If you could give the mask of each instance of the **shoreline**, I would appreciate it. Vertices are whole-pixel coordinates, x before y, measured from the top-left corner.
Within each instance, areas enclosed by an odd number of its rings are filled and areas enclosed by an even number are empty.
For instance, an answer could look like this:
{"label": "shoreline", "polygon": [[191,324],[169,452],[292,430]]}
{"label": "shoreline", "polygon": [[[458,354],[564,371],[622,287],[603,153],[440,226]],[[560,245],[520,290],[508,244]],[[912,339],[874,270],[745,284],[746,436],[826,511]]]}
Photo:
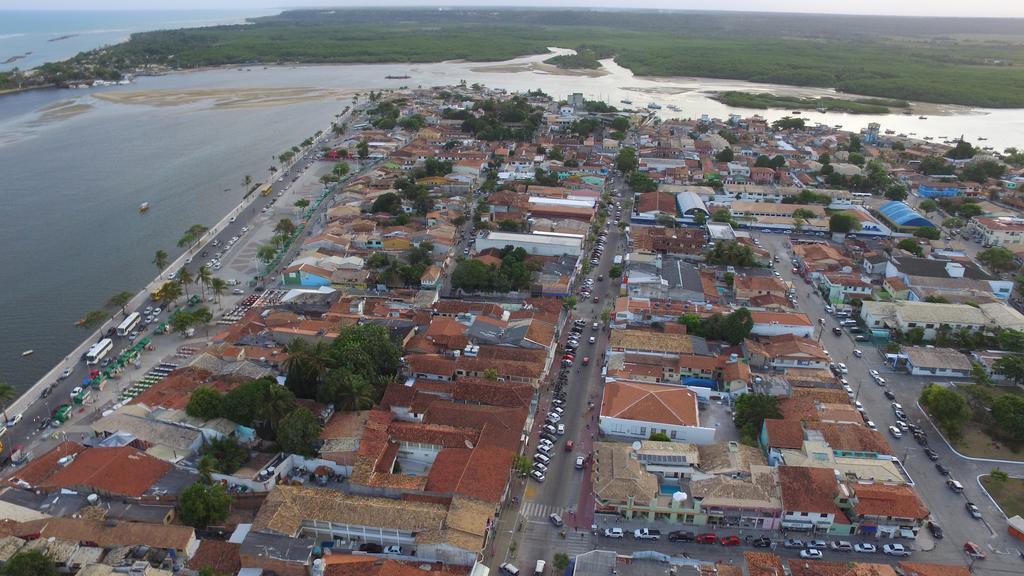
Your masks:
{"label": "shoreline", "polygon": [[[153,278],[147,282],[123,308],[128,309],[137,308],[148,300],[152,292],[165,282],[164,276],[170,271],[175,271],[185,265],[185,260],[204,248],[206,244],[230,224],[231,218],[239,215],[263,197],[256,191],[267,185],[272,185],[275,180],[276,171],[258,184],[254,184],[252,191],[204,233],[197,243],[180,254]],[[34,383],[26,389],[5,408],[9,414],[22,413],[32,404],[38,400],[43,389],[56,381],[65,367],[75,367],[81,362],[80,358],[109,328],[117,326],[123,319],[118,311],[114,313],[86,337]],[[332,118],[321,136],[315,139],[310,146],[315,146],[330,133],[330,125],[336,120]],[[279,172],[297,163],[297,158],[282,167]],[[115,346],[116,351],[121,346]]]}

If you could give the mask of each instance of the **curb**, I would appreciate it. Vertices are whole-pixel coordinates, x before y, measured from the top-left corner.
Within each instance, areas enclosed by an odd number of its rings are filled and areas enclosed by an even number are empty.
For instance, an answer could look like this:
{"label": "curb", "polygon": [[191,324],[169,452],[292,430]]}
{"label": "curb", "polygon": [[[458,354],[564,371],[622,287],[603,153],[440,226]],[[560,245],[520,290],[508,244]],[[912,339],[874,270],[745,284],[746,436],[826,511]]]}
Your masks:
{"label": "curb", "polygon": [[[980,474],[976,477],[976,481],[983,494],[990,500],[995,507],[1003,516],[1004,520],[1008,519],[1008,518],[1005,512],[987,490],[981,482],[981,478],[985,476],[990,476],[990,474]],[[1011,477],[1014,478],[1020,478],[1018,477]]]}
{"label": "curb", "polygon": [[921,412],[932,427],[949,449],[960,458],[970,461],[1024,466],[1024,460],[1008,460],[994,459],[966,456],[955,449],[946,438],[932,420],[930,416],[921,406],[918,401],[915,401],[915,405]]}

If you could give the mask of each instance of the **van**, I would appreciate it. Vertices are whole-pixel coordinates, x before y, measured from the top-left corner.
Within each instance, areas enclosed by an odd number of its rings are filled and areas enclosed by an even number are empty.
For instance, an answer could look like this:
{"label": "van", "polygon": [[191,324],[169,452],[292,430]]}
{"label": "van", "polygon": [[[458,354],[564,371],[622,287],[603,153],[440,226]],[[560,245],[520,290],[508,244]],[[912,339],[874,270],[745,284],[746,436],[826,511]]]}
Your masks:
{"label": "van", "polygon": [[507,562],[500,565],[500,572],[507,576],[519,576],[520,572],[518,568],[512,564]]}
{"label": "van", "polygon": [[546,564],[544,560],[537,560],[535,567],[534,576],[543,576],[545,573]]}
{"label": "van", "polygon": [[953,491],[957,493],[962,493],[964,489],[961,483],[953,479],[947,479],[946,483],[949,488]]}

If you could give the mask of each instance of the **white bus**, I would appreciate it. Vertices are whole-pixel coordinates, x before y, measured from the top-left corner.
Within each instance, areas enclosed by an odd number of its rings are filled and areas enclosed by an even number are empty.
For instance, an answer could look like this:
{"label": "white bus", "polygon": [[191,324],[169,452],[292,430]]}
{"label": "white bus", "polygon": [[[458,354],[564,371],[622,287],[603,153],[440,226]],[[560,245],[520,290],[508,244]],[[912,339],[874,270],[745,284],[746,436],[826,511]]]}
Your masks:
{"label": "white bus", "polygon": [[86,354],[86,363],[92,365],[99,363],[112,350],[113,346],[112,340],[108,338],[105,338],[92,346]]}
{"label": "white bus", "polygon": [[116,329],[116,334],[120,336],[126,336],[136,328],[141,319],[141,314],[137,312],[133,312],[125,318],[125,319]]}

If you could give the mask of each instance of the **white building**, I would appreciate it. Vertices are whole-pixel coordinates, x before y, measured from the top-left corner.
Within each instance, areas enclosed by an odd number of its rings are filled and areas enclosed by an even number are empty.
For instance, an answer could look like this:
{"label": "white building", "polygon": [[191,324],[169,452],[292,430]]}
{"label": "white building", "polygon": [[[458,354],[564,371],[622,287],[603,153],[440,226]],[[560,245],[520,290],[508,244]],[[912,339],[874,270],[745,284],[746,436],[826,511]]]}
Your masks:
{"label": "white building", "polygon": [[509,245],[518,248],[522,247],[528,254],[542,256],[559,256],[568,255],[578,257],[582,252],[583,238],[575,235],[523,234],[491,231],[476,239],[476,250],[480,251],[491,248],[500,250]]}
{"label": "white building", "polygon": [[697,444],[708,444],[714,442],[715,428],[700,427],[697,395],[685,387],[635,382],[611,381],[606,384],[602,400],[599,424],[602,434],[628,439],[645,440],[653,433],[663,433],[672,440]]}

